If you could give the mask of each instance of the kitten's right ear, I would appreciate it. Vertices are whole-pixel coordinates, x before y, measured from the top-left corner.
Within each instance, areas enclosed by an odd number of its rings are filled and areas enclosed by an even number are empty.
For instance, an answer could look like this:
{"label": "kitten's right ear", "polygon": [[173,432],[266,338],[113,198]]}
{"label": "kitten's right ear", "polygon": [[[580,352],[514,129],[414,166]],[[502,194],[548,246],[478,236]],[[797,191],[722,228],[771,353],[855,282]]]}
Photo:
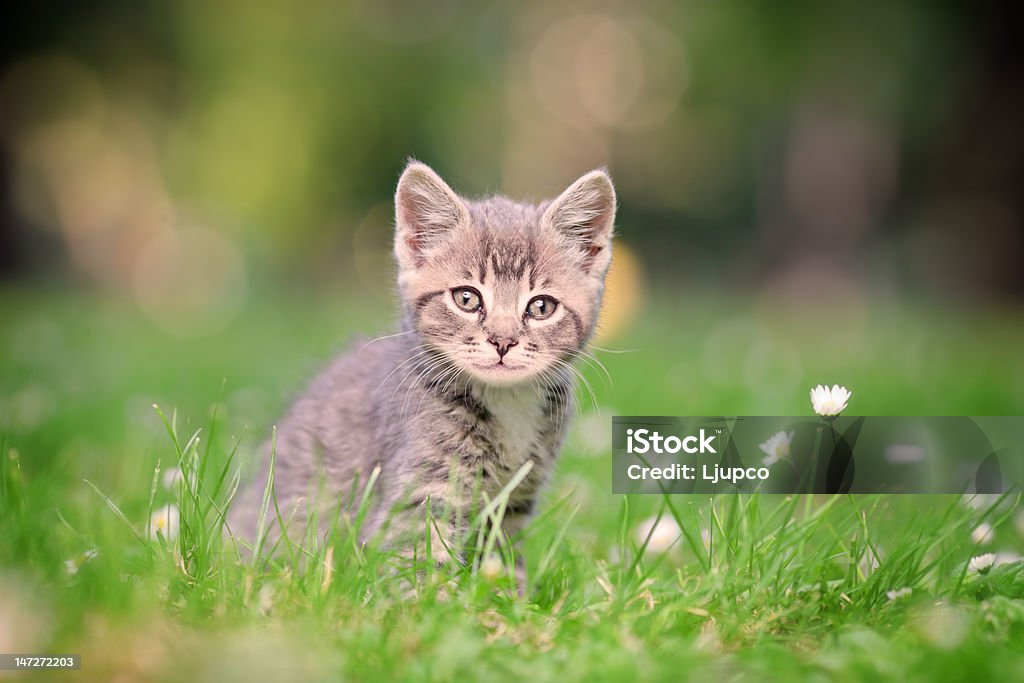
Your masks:
{"label": "kitten's right ear", "polygon": [[429,166],[412,160],[404,170],[399,180],[395,197],[396,230],[395,241],[395,252],[401,268],[418,267],[424,262],[429,251],[447,239],[457,227],[470,221],[468,209],[451,188]]}
{"label": "kitten's right ear", "polygon": [[610,177],[602,168],[584,174],[547,207],[542,218],[542,223],[548,225],[574,245],[585,271],[604,274],[610,262],[610,249],[616,209],[616,196]]}

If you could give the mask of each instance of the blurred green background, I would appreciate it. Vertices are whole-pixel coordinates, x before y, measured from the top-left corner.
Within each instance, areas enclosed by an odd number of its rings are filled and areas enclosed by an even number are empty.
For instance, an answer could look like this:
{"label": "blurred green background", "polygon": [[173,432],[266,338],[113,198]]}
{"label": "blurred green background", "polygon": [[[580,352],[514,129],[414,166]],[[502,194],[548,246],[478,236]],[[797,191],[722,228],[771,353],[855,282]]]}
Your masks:
{"label": "blurred green background", "polygon": [[926,1],[854,3],[732,2],[496,2],[369,0],[240,3],[223,0],[167,3],[107,1],[28,7],[5,21],[0,78],[0,216],[0,271],[9,280],[67,273],[75,285],[128,293],[150,317],[176,316],[175,329],[203,333],[234,315],[265,282],[295,282],[353,297],[390,284],[387,256],[393,185],[407,156],[432,164],[459,190],[472,196],[500,190],[525,199],[552,196],[585,170],[607,164],[618,184],[621,237],[659,286],[757,292],[849,302],[904,293],[967,305],[1015,303],[1024,290],[1021,187],[1024,153],[1021,65],[1010,18],[1001,5]]}
{"label": "blurred green background", "polygon": [[614,384],[595,374],[589,407],[637,413],[780,413],[806,410],[806,387],[820,382],[849,384],[857,413],[1015,413],[1024,408],[1024,307],[1023,101],[1020,95],[1021,62],[1005,7],[948,2],[848,3],[564,2],[198,2],[111,2],[27,7],[4,23],[0,75],[0,406],[10,433],[45,444],[37,458],[57,458],[77,443],[122,444],[114,415],[138,417],[156,400],[198,417],[224,391],[260,435],[311,373],[354,333],[382,334],[394,324],[391,191],[408,156],[428,162],[465,195],[502,191],[522,199],[550,197],[592,166],[608,166],[620,195],[619,238],[598,345],[624,354],[605,353]]}

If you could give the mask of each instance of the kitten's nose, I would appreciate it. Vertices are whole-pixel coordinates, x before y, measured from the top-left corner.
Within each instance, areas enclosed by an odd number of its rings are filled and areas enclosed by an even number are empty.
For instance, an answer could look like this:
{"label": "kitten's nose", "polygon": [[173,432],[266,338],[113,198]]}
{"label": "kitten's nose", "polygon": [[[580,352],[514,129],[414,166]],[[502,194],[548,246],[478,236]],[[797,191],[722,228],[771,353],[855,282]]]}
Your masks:
{"label": "kitten's nose", "polygon": [[505,356],[512,347],[518,345],[518,340],[506,337],[498,337],[493,335],[488,338],[488,342],[496,347],[496,349],[499,356],[499,361]]}

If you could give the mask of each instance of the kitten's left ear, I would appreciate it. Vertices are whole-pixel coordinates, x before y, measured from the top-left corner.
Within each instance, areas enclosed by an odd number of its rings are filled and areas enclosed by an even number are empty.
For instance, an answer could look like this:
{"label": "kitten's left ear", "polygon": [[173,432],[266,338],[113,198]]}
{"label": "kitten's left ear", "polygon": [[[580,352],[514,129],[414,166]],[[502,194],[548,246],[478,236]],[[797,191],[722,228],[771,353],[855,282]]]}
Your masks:
{"label": "kitten's left ear", "polygon": [[575,244],[581,255],[584,271],[603,273],[610,261],[610,247],[616,209],[616,195],[610,178],[605,170],[592,170],[577,180],[548,206],[541,221]]}

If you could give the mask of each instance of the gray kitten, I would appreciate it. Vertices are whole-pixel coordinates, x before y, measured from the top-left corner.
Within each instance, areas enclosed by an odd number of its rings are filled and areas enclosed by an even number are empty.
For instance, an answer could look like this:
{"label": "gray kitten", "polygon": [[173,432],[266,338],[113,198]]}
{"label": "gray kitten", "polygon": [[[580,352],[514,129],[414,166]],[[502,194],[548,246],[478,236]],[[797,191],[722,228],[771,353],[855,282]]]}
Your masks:
{"label": "gray kitten", "polygon": [[[379,466],[371,507],[361,531],[365,540],[381,532],[386,544],[403,555],[424,557],[426,505],[431,509],[431,556],[438,562],[458,561],[472,506],[483,492],[492,499],[529,460],[534,465],[510,497],[502,529],[512,536],[533,513],[538,492],[548,478],[565,435],[572,397],[572,362],[590,338],[598,316],[611,249],[616,200],[610,177],[601,169],[584,174],[554,201],[526,205],[498,195],[475,201],[460,198],[429,166],[411,161],[400,177],[395,197],[396,227],[394,247],[403,312],[401,332],[366,344],[336,359],[295,403],[279,427],[276,440],[275,495],[291,537],[301,536],[311,510],[327,520],[354,495]],[[232,532],[251,540],[255,535],[267,470],[234,504],[229,521]],[[266,516],[272,539],[279,534],[272,505]]]}

